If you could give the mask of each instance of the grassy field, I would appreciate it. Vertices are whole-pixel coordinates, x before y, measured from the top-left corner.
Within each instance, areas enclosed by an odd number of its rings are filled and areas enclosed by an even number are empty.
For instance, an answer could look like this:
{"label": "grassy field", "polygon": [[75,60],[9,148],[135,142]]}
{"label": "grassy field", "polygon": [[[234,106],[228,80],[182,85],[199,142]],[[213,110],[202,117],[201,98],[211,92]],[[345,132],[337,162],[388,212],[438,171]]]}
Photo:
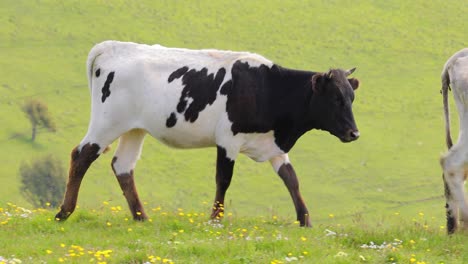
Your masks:
{"label": "grassy field", "polygon": [[[146,253],[170,258],[179,263],[196,262],[205,263],[227,253],[225,262],[248,263],[265,263],[281,260],[289,253],[305,262],[334,263],[356,263],[360,254],[371,263],[392,262],[387,251],[360,249],[361,244],[391,242],[400,238],[403,248],[395,254],[398,263],[411,263],[411,254],[417,254],[415,259],[431,263],[467,263],[467,254],[460,249],[467,240],[466,236],[445,237],[443,188],[438,157],[445,151],[440,86],[440,72],[445,61],[456,51],[467,46],[468,26],[468,4],[464,1],[334,1],[135,1],[19,1],[0,0],[0,112],[1,127],[0,207],[9,208],[8,203],[29,208],[19,191],[19,164],[52,152],[67,165],[70,152],[86,133],[90,109],[90,104],[85,71],[85,61],[90,47],[103,40],[112,39],[190,48],[214,48],[257,52],[285,67],[323,71],[331,67],[358,68],[354,76],[362,81],[353,106],[361,137],[356,143],[343,144],[325,132],[313,131],[303,136],[289,155],[300,179],[302,191],[316,228],[310,229],[293,228],[294,208],[285,187],[267,163],[258,164],[242,156],[237,160],[232,184],[227,195],[227,213],[233,213],[235,219],[218,230],[222,237],[220,241],[178,218],[178,210],[209,213],[215,189],[214,178],[215,149],[173,150],[148,137],[135,173],[141,198],[147,203],[148,209],[162,207],[170,215],[166,218],[149,211],[155,222],[142,224],[121,220],[129,215],[126,204],[110,167],[112,154],[104,155],[94,163],[83,181],[77,214],[61,226],[48,221],[56,210],[49,208],[26,219],[13,219],[0,226],[1,241],[0,256],[17,255],[23,262],[41,260],[53,263],[65,254],[72,244],[93,251],[112,249],[112,263],[148,261]],[[36,143],[29,140],[30,126],[20,107],[29,97],[46,101],[58,127],[56,134],[40,131]],[[251,232],[256,225],[265,237],[278,230],[292,239],[280,242],[268,240],[256,243],[242,239],[230,240],[228,233],[244,226]],[[182,250],[166,243],[179,229],[184,230]],[[107,214],[103,201],[123,208],[118,216]],[[10,243],[3,229],[12,231],[21,243]],[[325,228],[349,236],[326,236]],[[431,222],[428,230],[414,224],[413,217],[418,223]],[[203,227],[208,217],[201,217],[195,221]],[[341,251],[349,254],[347,258],[334,258]],[[301,247],[301,236],[307,237],[307,246]],[[108,219],[115,223],[109,230],[105,224]],[[271,221],[272,217],[279,217],[281,225]],[[197,250],[198,240],[203,240],[203,247]],[[416,241],[415,249],[411,249],[410,240]],[[129,234],[127,228],[140,231]],[[141,253],[132,257],[134,249]],[[49,256],[45,250],[54,251]],[[60,230],[63,226],[66,236]]]}
{"label": "grassy field", "polygon": [[[261,216],[242,218],[230,213],[222,222],[207,221],[207,216],[203,211],[167,210],[160,206],[150,209],[155,217],[144,223],[130,221],[126,212],[119,206],[107,202],[101,204],[97,210],[81,211],[66,223],[55,223],[51,209],[40,209],[32,211],[11,204],[1,209],[0,220],[0,249],[11,254],[0,258],[0,263],[42,263],[269,263],[273,264],[286,263],[411,263],[419,264],[432,263],[467,263],[468,259],[466,252],[466,233],[446,237],[444,227],[438,226],[438,221],[421,213],[415,214],[413,219],[407,219],[397,214],[380,215],[379,219],[370,221],[365,217],[354,217],[352,222],[344,224],[330,215],[327,223],[317,225],[311,229],[300,228],[297,223],[288,221],[276,216],[269,217]],[[26,237],[28,242],[22,242]]]}

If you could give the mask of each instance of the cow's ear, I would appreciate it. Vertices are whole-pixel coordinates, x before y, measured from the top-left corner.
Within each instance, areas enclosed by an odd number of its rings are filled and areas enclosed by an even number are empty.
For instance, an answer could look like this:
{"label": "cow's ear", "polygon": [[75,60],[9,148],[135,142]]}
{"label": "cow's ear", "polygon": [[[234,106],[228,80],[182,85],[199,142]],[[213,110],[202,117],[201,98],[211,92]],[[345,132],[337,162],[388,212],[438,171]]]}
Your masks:
{"label": "cow's ear", "polygon": [[325,75],[319,73],[312,75],[311,83],[313,92],[320,92],[321,88],[322,89],[324,81],[325,81],[326,77]]}
{"label": "cow's ear", "polygon": [[348,80],[351,85],[353,89],[354,90],[355,90],[359,87],[360,83],[358,79],[354,78],[352,78],[348,79]]}
{"label": "cow's ear", "polygon": [[353,73],[356,69],[356,67],[355,67],[351,69],[350,69],[345,72],[346,76],[348,76]]}

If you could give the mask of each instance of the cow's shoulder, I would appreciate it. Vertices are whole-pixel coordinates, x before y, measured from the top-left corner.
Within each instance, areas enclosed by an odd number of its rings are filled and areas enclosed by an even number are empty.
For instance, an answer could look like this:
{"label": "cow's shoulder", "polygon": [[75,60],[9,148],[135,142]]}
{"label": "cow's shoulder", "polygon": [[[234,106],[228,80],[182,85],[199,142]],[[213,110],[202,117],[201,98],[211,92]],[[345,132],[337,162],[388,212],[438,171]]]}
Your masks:
{"label": "cow's shoulder", "polygon": [[231,129],[234,135],[238,133],[264,133],[273,130],[274,120],[274,115],[270,112],[271,106],[275,102],[271,102],[274,83],[272,72],[275,66],[271,62],[262,60],[258,57],[250,57],[237,60],[232,66],[232,79],[221,88],[221,94],[227,96],[226,109],[229,119],[232,123]]}

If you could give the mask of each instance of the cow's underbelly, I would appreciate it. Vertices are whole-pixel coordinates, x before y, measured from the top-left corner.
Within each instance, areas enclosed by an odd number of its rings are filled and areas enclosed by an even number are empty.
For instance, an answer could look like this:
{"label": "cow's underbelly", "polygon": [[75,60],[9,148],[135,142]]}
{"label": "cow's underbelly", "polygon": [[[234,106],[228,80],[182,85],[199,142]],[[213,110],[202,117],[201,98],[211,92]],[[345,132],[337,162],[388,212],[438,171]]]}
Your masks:
{"label": "cow's underbelly", "polygon": [[163,131],[157,131],[153,133],[150,133],[153,137],[165,144],[172,147],[177,148],[200,148],[216,146],[215,140],[212,134],[205,131],[196,130],[192,128],[190,129],[182,129],[180,128],[176,129],[163,129]]}
{"label": "cow's underbelly", "polygon": [[239,133],[244,139],[244,143],[239,151],[254,160],[258,162],[262,162],[270,159],[279,155],[280,155],[285,153],[276,145],[273,131],[266,133]]}

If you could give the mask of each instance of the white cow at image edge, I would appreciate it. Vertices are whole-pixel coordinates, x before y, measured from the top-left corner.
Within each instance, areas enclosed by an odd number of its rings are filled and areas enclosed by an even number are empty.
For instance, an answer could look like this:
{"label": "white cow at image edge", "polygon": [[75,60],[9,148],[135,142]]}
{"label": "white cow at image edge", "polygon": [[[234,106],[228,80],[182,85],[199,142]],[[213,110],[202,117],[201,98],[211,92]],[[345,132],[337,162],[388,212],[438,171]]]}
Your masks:
{"label": "white cow at image edge", "polygon": [[[442,73],[442,89],[444,110],[446,137],[446,143],[449,150],[442,158],[440,162],[443,170],[443,177],[445,189],[447,226],[447,232],[452,235],[457,229],[459,224],[458,222],[459,218],[464,229],[468,229],[468,205],[465,196],[464,182],[466,182],[468,171],[468,47],[459,51],[449,58],[444,67]],[[452,89],[459,116],[460,131],[457,143],[453,146],[450,130],[450,124],[448,98],[448,89]]]}

